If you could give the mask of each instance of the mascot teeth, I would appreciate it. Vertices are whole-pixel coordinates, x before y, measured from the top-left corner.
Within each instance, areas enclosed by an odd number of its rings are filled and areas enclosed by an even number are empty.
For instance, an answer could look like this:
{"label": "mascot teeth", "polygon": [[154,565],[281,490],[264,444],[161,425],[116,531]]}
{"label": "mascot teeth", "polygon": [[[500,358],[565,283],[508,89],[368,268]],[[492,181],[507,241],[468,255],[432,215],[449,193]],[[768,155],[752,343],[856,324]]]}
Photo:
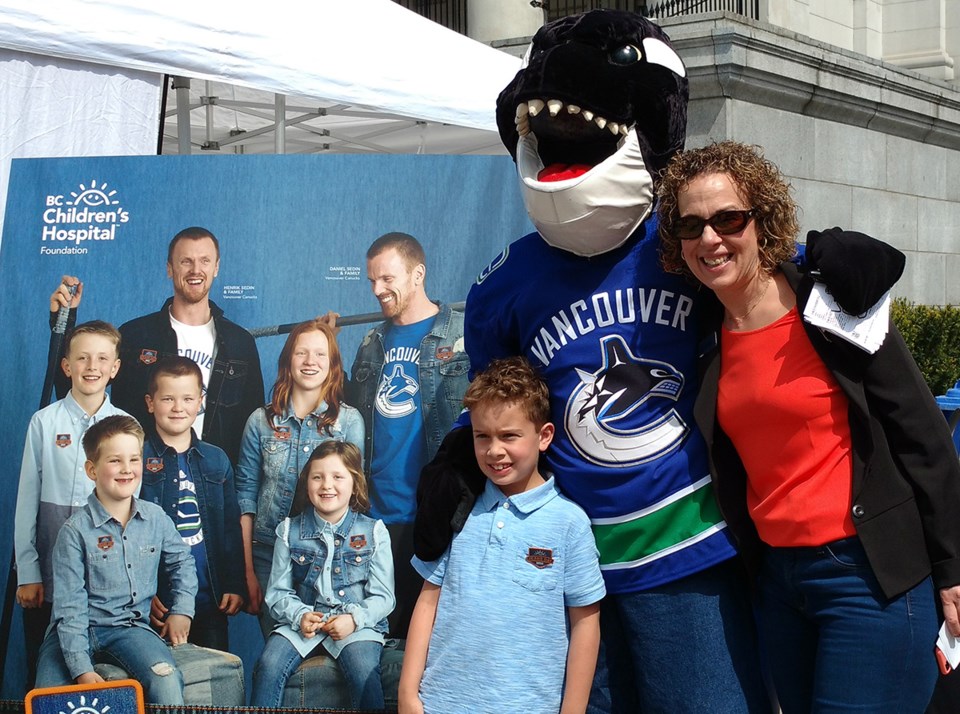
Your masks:
{"label": "mascot teeth", "polygon": [[531,117],[536,117],[546,108],[550,117],[558,117],[566,109],[566,113],[570,115],[580,114],[586,122],[595,124],[600,129],[606,128],[615,136],[627,136],[633,126],[625,123],[609,122],[602,116],[597,116],[592,112],[574,104],[566,105],[561,100],[550,100],[532,99],[527,102],[519,102],[516,107],[514,122],[518,133],[521,137],[529,134],[531,130],[529,121]]}

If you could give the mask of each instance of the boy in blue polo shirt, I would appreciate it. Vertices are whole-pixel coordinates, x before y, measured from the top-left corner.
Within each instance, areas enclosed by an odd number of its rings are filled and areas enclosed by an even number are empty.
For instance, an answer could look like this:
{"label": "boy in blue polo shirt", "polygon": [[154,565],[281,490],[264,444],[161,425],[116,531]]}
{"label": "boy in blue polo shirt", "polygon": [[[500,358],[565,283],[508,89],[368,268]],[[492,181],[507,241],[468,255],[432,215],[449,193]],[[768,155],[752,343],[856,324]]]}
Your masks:
{"label": "boy in blue polo shirt", "polygon": [[523,357],[495,361],[472,381],[463,402],[471,414],[475,456],[488,482],[460,533],[456,534],[443,557],[428,564],[414,557],[413,564],[425,581],[410,624],[398,696],[400,714],[446,714],[521,711],[525,714],[581,714],[586,711],[599,645],[599,603],[605,592],[590,522],[582,510],[559,493],[550,474],[539,471],[538,458],[551,442],[555,427],[549,421],[549,396],[545,384]]}

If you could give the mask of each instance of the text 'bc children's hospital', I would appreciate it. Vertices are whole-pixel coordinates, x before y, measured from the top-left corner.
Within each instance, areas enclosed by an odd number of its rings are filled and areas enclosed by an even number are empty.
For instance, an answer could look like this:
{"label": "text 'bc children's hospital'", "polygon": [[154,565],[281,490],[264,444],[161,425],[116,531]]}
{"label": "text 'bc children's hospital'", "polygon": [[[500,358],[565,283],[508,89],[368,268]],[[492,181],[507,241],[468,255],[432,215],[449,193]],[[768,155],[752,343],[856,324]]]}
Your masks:
{"label": "text 'bc children's hospital'", "polygon": [[53,194],[45,196],[45,205],[42,216],[40,255],[86,255],[90,250],[83,244],[89,241],[112,241],[116,239],[118,225],[127,223],[130,219],[130,213],[120,206],[115,190],[109,189],[106,183],[99,183],[94,180],[87,186],[81,183],[78,190],[67,195]]}

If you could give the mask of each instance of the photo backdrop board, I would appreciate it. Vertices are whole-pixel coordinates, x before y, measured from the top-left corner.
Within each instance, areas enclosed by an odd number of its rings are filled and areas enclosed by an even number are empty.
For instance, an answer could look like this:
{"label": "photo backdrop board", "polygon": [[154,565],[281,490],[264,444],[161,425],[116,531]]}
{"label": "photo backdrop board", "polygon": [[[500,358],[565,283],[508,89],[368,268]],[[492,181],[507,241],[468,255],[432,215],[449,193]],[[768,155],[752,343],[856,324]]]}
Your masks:
{"label": "photo backdrop board", "polygon": [[[0,479],[7,498],[0,500],[0,586],[5,585],[7,559],[11,553],[15,496],[27,422],[39,405],[49,339],[48,298],[64,274],[79,276],[85,286],[77,320],[104,319],[116,324],[159,309],[173,291],[166,273],[166,249],[172,236],[187,226],[205,226],[220,240],[222,261],[210,296],[231,320],[249,329],[304,320],[333,310],[345,316],[379,311],[366,277],[365,250],[376,237],[393,230],[412,234],[423,243],[427,257],[427,293],[433,300],[462,301],[478,272],[508,243],[532,229],[522,205],[513,161],[504,156],[191,156],[13,160],[0,254],[0,282],[4,296],[0,304],[0,381],[1,449],[7,457]],[[14,622],[2,698],[19,697],[23,674],[10,670],[22,649],[19,626]],[[266,387],[273,385],[283,335],[257,339]],[[361,338],[372,325],[344,327],[338,338],[348,373]],[[245,655],[245,670],[254,663]]]}

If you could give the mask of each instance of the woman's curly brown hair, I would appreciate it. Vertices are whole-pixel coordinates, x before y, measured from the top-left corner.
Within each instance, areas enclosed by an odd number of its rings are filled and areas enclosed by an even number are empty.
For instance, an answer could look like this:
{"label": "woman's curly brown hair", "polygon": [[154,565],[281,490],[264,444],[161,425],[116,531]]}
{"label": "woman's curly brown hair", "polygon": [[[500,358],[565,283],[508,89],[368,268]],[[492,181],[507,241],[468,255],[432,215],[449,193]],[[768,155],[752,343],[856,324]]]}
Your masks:
{"label": "woman's curly brown hair", "polygon": [[749,209],[753,208],[759,243],[760,265],[769,275],[776,271],[780,263],[793,258],[796,252],[796,240],[799,229],[796,204],[790,194],[790,187],[776,166],[764,158],[761,148],[731,141],[723,141],[700,148],[682,152],[673,157],[661,175],[658,190],[658,208],[661,262],[666,272],[679,273],[693,277],[682,257],[681,247],[682,241],[674,235],[674,228],[679,218],[679,196],[694,178],[706,174],[719,173],[728,175]]}

